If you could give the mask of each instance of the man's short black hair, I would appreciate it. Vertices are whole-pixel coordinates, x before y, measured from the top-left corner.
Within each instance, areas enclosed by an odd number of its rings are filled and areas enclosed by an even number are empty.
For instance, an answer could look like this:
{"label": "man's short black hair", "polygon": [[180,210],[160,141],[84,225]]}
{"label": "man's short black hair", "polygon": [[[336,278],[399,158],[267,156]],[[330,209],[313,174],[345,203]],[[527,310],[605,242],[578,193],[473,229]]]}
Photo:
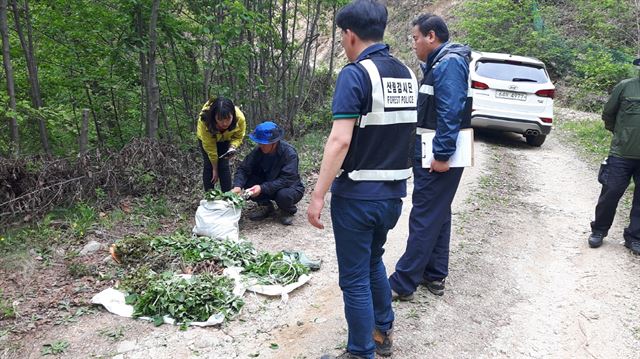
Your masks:
{"label": "man's short black hair", "polygon": [[421,33],[425,36],[431,31],[433,31],[438,39],[443,43],[449,41],[449,31],[447,26],[444,20],[440,17],[436,15],[430,13],[426,13],[419,16],[412,22],[412,26],[418,26]]}
{"label": "man's short black hair", "polygon": [[336,17],[336,25],[344,31],[350,30],[356,34],[362,41],[382,41],[387,23],[388,13],[386,7],[376,0],[354,0],[339,11]]}

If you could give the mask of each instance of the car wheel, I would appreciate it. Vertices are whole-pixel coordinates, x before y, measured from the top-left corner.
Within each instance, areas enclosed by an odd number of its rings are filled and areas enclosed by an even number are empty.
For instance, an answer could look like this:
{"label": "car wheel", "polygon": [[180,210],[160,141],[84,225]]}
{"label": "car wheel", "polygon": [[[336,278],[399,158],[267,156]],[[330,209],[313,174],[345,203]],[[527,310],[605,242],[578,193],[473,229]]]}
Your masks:
{"label": "car wheel", "polygon": [[544,142],[546,138],[546,135],[538,135],[536,136],[528,135],[526,136],[525,136],[527,144],[532,145],[530,146],[540,147]]}

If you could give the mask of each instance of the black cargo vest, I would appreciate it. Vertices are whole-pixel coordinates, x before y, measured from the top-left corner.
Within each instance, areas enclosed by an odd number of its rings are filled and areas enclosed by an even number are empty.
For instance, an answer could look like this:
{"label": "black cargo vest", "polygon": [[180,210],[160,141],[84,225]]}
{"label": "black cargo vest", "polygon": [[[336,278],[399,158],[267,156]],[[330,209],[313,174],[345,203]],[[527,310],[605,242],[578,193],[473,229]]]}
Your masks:
{"label": "black cargo vest", "polygon": [[350,146],[342,168],[344,173],[353,181],[394,181],[408,179],[411,175],[413,147],[417,117],[418,84],[414,73],[405,65],[391,56],[370,56],[355,64],[363,71],[370,82],[368,101],[355,125]]}

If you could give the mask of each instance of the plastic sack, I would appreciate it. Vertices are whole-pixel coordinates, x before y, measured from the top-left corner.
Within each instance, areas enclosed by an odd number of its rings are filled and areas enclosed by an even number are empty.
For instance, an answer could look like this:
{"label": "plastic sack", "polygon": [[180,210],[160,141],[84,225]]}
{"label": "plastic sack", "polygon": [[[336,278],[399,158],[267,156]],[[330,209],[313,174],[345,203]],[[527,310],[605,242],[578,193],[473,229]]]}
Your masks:
{"label": "plastic sack", "polygon": [[195,225],[192,231],[196,235],[209,237],[215,239],[226,239],[234,241],[239,241],[239,228],[238,224],[241,214],[241,209],[234,206],[230,202],[219,200],[213,201],[201,200],[195,216]]}

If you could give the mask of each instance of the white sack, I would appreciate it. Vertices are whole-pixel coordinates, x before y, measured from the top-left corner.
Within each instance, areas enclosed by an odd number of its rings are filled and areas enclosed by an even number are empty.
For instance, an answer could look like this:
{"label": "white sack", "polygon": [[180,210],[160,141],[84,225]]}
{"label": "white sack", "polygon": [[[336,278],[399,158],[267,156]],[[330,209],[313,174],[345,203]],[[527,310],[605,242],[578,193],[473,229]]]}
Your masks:
{"label": "white sack", "polygon": [[241,214],[241,209],[233,206],[230,202],[219,200],[213,201],[201,200],[195,216],[195,220],[196,224],[192,232],[197,235],[209,237],[215,239],[237,241],[239,240],[239,228],[238,224]]}

